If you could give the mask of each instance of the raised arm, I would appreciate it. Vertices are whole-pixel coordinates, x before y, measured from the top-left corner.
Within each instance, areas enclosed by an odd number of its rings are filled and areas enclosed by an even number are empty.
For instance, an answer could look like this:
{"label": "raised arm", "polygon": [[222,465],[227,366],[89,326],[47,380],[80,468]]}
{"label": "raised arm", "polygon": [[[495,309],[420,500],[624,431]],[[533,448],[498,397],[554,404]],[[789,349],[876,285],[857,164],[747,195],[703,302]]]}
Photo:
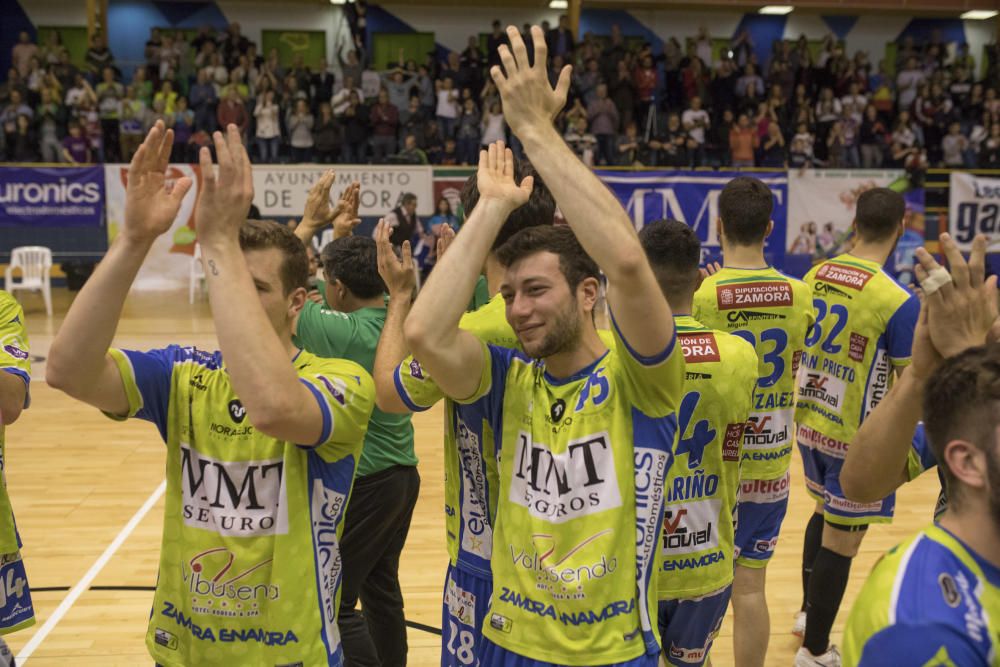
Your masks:
{"label": "raised arm", "polygon": [[460,319],[473,294],[475,286],[493,241],[510,213],[527,201],[533,186],[533,178],[529,176],[518,186],[513,179],[513,154],[500,142],[490,145],[488,151],[481,151],[477,178],[480,200],[447,254],[438,262],[427,283],[420,293],[404,325],[406,341],[415,356],[428,371],[446,395],[459,400],[472,396],[478,388],[485,360],[481,344],[475,336],[458,328]]}
{"label": "raised arm", "polygon": [[356,182],[348,186],[341,195],[336,206],[331,209],[330,202],[330,193],[335,177],[334,170],[328,170],[310,189],[301,221],[295,230],[295,235],[308,246],[316,234],[325,227],[332,224],[334,229],[333,239],[351,235],[354,228],[362,221],[358,215],[360,184]]}
{"label": "raised arm", "polygon": [[77,399],[115,415],[127,415],[129,403],[118,367],[107,354],[112,342],[126,297],[139,269],[156,238],[169,230],[192,183],[187,177],[177,180],[171,189],[167,184],[166,174],[173,141],[173,132],[157,121],[132,159],[128,174],[125,214],[122,229],[91,277],[75,299],[52,343],[46,368],[46,380],[49,385]]}
{"label": "raised arm", "polygon": [[278,302],[291,310],[302,308],[306,290],[299,288],[284,296],[282,284],[266,284],[252,276],[239,243],[239,233],[253,198],[253,183],[250,161],[236,125],[229,124],[225,137],[218,131],[213,136],[219,169],[216,175],[208,148],[202,147],[199,157],[203,182],[196,209],[197,229],[205,263],[209,297],[217,335],[234,391],[240,398],[254,427],[266,435],[303,445],[318,444],[324,431],[324,415],[312,391],[300,382],[292,363],[293,347],[281,340],[262,304],[262,299]]}
{"label": "raised arm", "polygon": [[673,338],[672,314],[648,263],[630,219],[614,195],[579,158],[574,155],[553,126],[552,120],[564,105],[570,81],[571,66],[564,67],[554,90],[550,84],[546,73],[547,49],[541,28],[533,25],[534,65],[529,65],[527,50],[518,30],[511,25],[507,30],[511,46],[503,45],[498,49],[506,74],[496,65],[490,70],[500,92],[506,121],[521,141],[532,164],[552,192],[559,207],[583,247],[597,263],[608,279],[608,301],[616,323],[629,346],[640,356],[653,357],[662,353]]}
{"label": "raised arm", "polygon": [[401,257],[396,256],[390,240],[391,230],[385,222],[380,220],[375,231],[379,273],[389,290],[389,301],[385,324],[380,335],[372,372],[376,389],[376,403],[380,410],[389,413],[407,413],[412,412],[400,397],[395,385],[395,373],[398,366],[407,357],[408,351],[404,335],[404,323],[411,309],[416,282],[416,276],[409,241],[403,241]]}

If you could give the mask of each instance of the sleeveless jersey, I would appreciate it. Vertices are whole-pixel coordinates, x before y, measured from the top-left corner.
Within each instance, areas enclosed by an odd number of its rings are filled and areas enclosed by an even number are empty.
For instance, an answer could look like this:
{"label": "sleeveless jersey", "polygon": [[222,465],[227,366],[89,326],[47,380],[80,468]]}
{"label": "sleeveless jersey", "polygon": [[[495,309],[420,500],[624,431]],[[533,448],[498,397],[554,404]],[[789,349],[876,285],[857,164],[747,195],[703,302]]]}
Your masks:
{"label": "sleeveless jersey", "polygon": [[794,398],[796,370],[808,329],[816,320],[808,285],[769,267],[762,269],[725,268],[704,280],[694,297],[694,317],[708,327],[740,336],[753,345],[759,358],[757,386],[749,419],[744,434],[741,475],[745,479],[775,479],[784,475],[789,468],[794,434]]}
{"label": "sleeveless jersey", "polygon": [[615,345],[600,358],[567,379],[549,377],[543,364],[515,350],[483,344],[483,373],[478,391],[466,402],[480,405],[495,432],[500,434],[500,501],[497,508],[492,565],[494,589],[484,635],[500,647],[531,659],[567,665],[612,664],[659,652],[656,628],[656,569],[662,525],[664,485],[671,462],[684,379],[684,357],[673,339],[660,355],[647,358],[636,355],[615,330]]}
{"label": "sleeveless jersey", "polygon": [[889,551],[878,563],[866,581],[850,613],[844,634],[843,661],[845,667],[899,664],[962,667],[977,665],[1000,666],[1000,568],[977,555],[945,529],[936,524]]}
{"label": "sleeveless jersey", "polygon": [[796,420],[798,424],[798,443],[815,448],[842,459],[860,424],[877,405],[892,385],[894,369],[909,365],[914,330],[919,309],[919,300],[887,274],[878,263],[844,254],[815,266],[804,278],[812,290],[818,318],[806,341],[807,349],[799,369]]}
{"label": "sleeveless jersey", "polygon": [[343,518],[375,396],[372,377],[353,361],[319,358],[302,350],[293,362],[301,382],[312,392],[323,414],[323,431],[318,442],[300,446],[258,433],[246,418],[246,412],[232,388],[220,354],[172,346],[147,352],[110,350],[123,380],[129,402],[129,415],[155,423],[167,445],[167,487],[158,581],[146,639],[148,650],[157,663],[174,667],[194,664],[341,665],[343,656],[337,623],[341,578],[339,544]]}
{"label": "sleeveless jersey", "polygon": [[758,375],[758,361],[753,347],[738,337],[709,329],[690,316],[675,317],[678,338],[686,363],[685,393],[679,409],[679,436],[673,463],[667,478],[662,546],[663,564],[659,577],[658,596],[660,600],[698,597],[725,587],[733,580],[734,520],[740,477],[740,458],[744,426],[747,420]]}

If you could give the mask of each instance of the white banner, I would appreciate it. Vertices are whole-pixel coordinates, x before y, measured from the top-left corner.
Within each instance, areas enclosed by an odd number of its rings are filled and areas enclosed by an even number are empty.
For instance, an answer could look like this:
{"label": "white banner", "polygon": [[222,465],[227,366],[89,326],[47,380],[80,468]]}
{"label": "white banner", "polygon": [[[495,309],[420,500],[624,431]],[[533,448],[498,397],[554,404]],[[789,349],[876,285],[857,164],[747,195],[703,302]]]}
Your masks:
{"label": "white banner", "polygon": [[790,170],[788,174],[789,206],[786,241],[788,254],[811,254],[815,259],[832,257],[845,251],[845,243],[850,236],[855,213],[856,202],[861,193],[877,187],[888,187],[898,180],[906,178],[902,170],[883,171],[859,170],[810,170],[804,171]]}
{"label": "white banner", "polygon": [[[355,181],[361,184],[360,213],[361,217],[381,217],[398,206],[404,193],[414,193],[418,199],[418,215],[429,216],[436,212],[433,197],[433,169],[429,166],[397,166],[333,165],[336,178],[330,194],[334,203],[346,187]],[[318,165],[293,165],[285,166],[262,165],[253,167],[255,196],[254,202],[264,217],[301,217],[309,190],[330,166]]]}
{"label": "white banner", "polygon": [[965,251],[971,250],[971,243],[975,236],[981,233],[986,235],[991,246],[1000,242],[1000,179],[983,177],[963,172],[951,172],[950,180],[948,231],[961,249]]}
{"label": "white banner", "polygon": [[[188,285],[191,258],[194,250],[195,236],[194,210],[200,183],[200,167],[196,165],[170,165],[167,178],[174,180],[186,176],[191,178],[194,184],[185,197],[178,215],[169,231],[157,239],[142,266],[133,287],[142,290],[169,290]],[[118,233],[125,218],[126,187],[128,164],[110,164],[105,166],[106,202],[109,241],[113,240]]]}

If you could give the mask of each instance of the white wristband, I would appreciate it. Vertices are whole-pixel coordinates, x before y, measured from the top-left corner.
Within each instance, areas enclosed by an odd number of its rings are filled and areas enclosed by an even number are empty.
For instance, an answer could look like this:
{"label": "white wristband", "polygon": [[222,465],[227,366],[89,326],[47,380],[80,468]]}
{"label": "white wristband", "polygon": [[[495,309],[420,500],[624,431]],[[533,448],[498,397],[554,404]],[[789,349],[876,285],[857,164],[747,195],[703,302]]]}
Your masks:
{"label": "white wristband", "polygon": [[931,271],[925,279],[921,281],[921,287],[926,297],[939,290],[943,286],[953,281],[948,271],[944,268],[939,266]]}

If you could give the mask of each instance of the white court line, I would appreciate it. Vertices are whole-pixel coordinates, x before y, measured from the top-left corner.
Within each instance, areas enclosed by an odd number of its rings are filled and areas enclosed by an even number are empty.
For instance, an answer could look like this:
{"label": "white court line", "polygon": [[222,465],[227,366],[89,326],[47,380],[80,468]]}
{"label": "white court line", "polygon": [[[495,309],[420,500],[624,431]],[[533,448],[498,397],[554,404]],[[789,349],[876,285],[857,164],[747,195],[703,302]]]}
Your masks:
{"label": "white court line", "polygon": [[115,553],[159,499],[163,496],[166,488],[166,481],[164,480],[123,528],[90,568],[71,590],[44,624],[32,637],[17,656],[16,661],[19,666],[23,665],[70,609],[81,594],[89,588],[92,582]]}

